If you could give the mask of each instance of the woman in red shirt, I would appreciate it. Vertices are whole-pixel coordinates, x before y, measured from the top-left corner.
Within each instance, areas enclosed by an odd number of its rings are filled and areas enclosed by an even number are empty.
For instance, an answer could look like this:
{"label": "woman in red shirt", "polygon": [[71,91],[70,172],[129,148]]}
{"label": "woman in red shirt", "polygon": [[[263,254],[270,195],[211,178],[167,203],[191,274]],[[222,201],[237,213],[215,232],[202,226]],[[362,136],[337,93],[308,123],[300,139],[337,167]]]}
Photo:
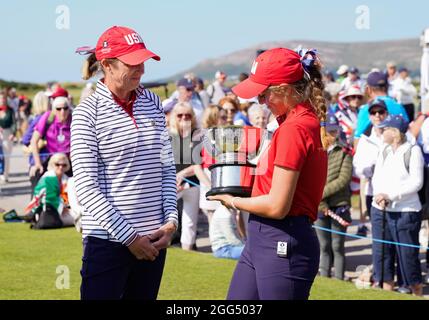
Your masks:
{"label": "woman in red shirt", "polygon": [[250,212],[249,223],[249,234],[246,245],[235,271],[228,293],[228,299],[237,300],[308,299],[311,287],[318,270],[320,250],[318,240],[312,224],[317,218],[318,206],[321,200],[327,175],[327,143],[325,127],[326,109],[320,65],[315,50],[306,51],[301,55],[289,49],[276,47],[263,53],[254,61],[250,77],[233,88],[234,93],[240,97],[247,99],[257,96],[261,104],[265,103],[276,117],[279,125],[269,146],[259,160],[251,198],[240,198],[225,194],[210,197],[209,200],[219,200],[227,207]]}

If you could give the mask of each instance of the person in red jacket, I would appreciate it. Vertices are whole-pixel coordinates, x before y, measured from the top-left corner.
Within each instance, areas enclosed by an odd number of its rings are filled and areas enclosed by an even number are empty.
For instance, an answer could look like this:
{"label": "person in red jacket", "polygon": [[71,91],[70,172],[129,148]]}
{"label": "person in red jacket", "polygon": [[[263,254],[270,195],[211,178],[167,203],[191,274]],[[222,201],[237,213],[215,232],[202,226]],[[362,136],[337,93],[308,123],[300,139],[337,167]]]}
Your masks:
{"label": "person in red jacket", "polygon": [[210,200],[219,200],[227,207],[250,212],[247,241],[231,282],[228,294],[228,300],[277,300],[308,299],[311,287],[318,270],[320,249],[317,237],[311,223],[317,219],[317,213],[327,176],[327,138],[325,129],[326,109],[320,64],[315,50],[306,51],[301,55],[289,49],[283,48],[276,48],[264,52],[254,61],[250,77],[233,88],[233,92],[240,97],[247,99],[257,96],[261,104],[265,103],[277,118],[279,127],[274,134],[271,143],[258,162],[252,194],[251,198],[240,198],[225,194],[209,197]]}

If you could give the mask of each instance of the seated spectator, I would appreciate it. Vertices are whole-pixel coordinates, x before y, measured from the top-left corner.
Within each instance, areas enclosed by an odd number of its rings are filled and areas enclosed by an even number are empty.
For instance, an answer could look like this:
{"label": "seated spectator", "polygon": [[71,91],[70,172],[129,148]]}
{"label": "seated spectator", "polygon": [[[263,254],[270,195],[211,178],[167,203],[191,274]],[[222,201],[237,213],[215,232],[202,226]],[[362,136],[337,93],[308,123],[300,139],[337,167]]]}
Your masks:
{"label": "seated spectator", "polygon": [[59,228],[74,225],[74,220],[69,211],[67,189],[67,181],[68,177],[65,173],[70,169],[70,163],[67,156],[62,153],[56,153],[49,159],[47,170],[40,179],[35,188],[32,200],[25,210],[27,215],[26,220],[32,220],[34,228],[39,229]]}
{"label": "seated spectator", "polygon": [[232,212],[221,204],[215,211],[209,225],[209,236],[214,257],[221,258],[234,259],[238,260],[240,257],[244,247],[243,237],[245,236],[244,228],[241,216],[239,212]]}
{"label": "seated spectator", "polygon": [[[347,226],[352,222],[350,211],[351,203],[350,199],[351,195],[349,186],[352,176],[352,157],[351,153],[339,139],[340,126],[338,121],[334,115],[330,115],[327,120],[326,129],[330,142],[330,146],[328,150],[328,170],[327,181],[324,190],[322,200],[319,206],[319,218],[316,222],[317,226],[330,229],[341,232],[346,232]],[[345,236],[317,229],[316,231],[320,244],[320,263],[319,268],[321,276],[330,277],[331,275],[332,259],[335,270],[335,277],[343,281],[345,270]],[[335,219],[332,217],[338,217],[342,219]]]}
{"label": "seated spectator", "polygon": [[[408,123],[402,116],[394,115],[389,115],[378,127],[383,130],[383,140],[386,146],[378,156],[372,180],[373,184],[374,194],[371,211],[372,231],[373,238],[419,246],[419,234],[421,222],[421,205],[418,194],[423,184],[423,169],[424,161],[420,147],[407,142],[405,134],[408,129]],[[385,290],[393,290],[394,284],[394,262],[395,248],[397,253],[403,283],[411,289],[412,293],[418,296],[422,295],[422,280],[419,256],[419,249],[403,246],[396,246],[389,244],[384,244],[384,279],[381,279],[382,244],[373,241],[373,253],[374,279],[376,283],[383,281]],[[383,236],[382,227],[385,218],[385,233]]]}

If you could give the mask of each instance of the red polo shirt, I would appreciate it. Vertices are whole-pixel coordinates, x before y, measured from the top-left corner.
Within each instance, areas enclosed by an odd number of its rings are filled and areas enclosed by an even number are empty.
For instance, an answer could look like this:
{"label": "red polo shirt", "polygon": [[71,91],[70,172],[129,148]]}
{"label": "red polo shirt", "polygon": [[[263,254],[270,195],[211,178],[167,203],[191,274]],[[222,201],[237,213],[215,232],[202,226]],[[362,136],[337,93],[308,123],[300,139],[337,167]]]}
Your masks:
{"label": "red polo shirt", "polygon": [[301,172],[300,173],[290,211],[288,215],[293,216],[308,215],[314,222],[317,218],[317,212],[322,196],[327,177],[327,153],[323,149],[320,134],[320,125],[319,120],[310,105],[304,104],[300,104],[293,109],[284,120],[274,134],[270,146],[261,157],[256,170],[257,174],[254,181],[252,196],[257,196],[269,194],[271,188],[274,166],[280,166]]}
{"label": "red polo shirt", "polygon": [[135,91],[133,91],[129,100],[123,100],[118,97],[112,92],[111,93],[113,98],[115,102],[119,105],[126,111],[128,115],[133,118],[133,106],[136,100],[137,96]]}

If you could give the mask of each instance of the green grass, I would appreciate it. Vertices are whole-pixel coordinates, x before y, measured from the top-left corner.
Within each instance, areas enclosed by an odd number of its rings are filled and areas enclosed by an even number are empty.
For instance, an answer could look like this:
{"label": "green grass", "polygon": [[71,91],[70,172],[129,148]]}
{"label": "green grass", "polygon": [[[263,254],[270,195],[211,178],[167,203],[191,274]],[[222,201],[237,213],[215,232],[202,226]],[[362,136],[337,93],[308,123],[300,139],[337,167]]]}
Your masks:
{"label": "green grass", "polygon": [[[81,256],[81,237],[73,228],[45,231],[31,231],[28,224],[6,224],[0,222],[0,300],[7,299],[47,299],[52,300],[79,299]],[[166,265],[158,299],[165,300],[182,300],[186,299],[211,300],[221,300],[225,298],[231,276],[235,265],[235,261],[214,258],[210,254],[190,252],[185,252],[177,248],[173,248],[168,251]],[[311,299],[322,300],[328,299],[333,300],[369,300],[384,299],[388,300],[413,299],[408,295],[402,295],[372,289],[364,290],[359,290],[351,283],[331,279],[317,278],[312,290]],[[56,289],[57,278],[62,275],[56,273],[58,266],[66,266],[70,271],[70,289]]]}

